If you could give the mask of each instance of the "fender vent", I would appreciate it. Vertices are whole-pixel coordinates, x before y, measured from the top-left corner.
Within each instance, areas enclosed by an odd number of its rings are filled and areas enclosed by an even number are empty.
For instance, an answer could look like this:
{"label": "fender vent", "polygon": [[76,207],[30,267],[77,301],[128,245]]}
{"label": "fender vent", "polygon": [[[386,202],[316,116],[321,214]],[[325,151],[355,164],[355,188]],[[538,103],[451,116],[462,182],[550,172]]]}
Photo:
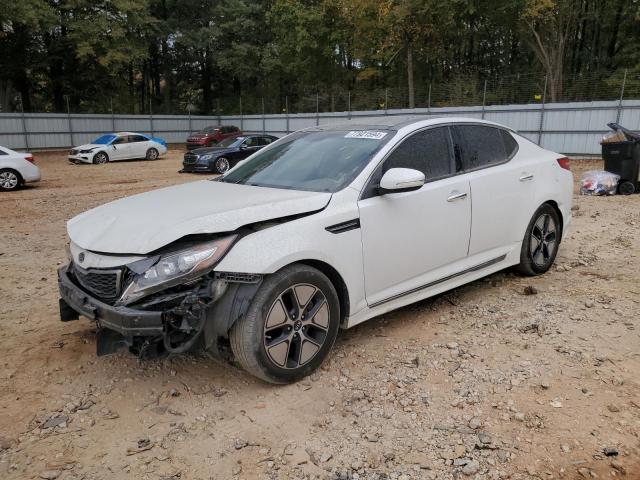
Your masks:
{"label": "fender vent", "polygon": [[331,233],[336,234],[342,233],[350,230],[359,229],[360,227],[360,221],[358,218],[351,220],[330,226],[326,227],[325,230]]}

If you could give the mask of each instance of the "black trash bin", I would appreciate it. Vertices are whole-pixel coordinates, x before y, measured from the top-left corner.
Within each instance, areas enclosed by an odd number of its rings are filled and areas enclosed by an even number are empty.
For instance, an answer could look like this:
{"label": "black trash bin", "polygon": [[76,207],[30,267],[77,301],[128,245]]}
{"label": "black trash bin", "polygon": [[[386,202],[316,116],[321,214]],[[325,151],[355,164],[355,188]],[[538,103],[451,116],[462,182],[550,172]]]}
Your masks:
{"label": "black trash bin", "polygon": [[609,123],[608,125],[613,131],[620,132],[625,136],[625,141],[607,142],[602,142],[602,155],[604,162],[604,166],[606,171],[619,175],[618,191],[620,194],[627,195],[640,191],[640,134],[635,133],[615,123]]}

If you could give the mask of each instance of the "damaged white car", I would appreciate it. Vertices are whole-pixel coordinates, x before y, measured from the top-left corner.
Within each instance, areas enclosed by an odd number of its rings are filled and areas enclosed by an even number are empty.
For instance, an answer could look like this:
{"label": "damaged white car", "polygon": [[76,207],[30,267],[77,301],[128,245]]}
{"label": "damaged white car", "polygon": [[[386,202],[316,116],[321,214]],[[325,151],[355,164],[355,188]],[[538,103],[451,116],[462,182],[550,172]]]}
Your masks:
{"label": "damaged white car", "polygon": [[567,158],[541,148],[503,126],[478,120],[449,118],[397,120],[392,118],[381,124],[316,127],[300,131],[274,142],[219,178],[165,188],[118,200],[81,214],[68,222],[71,262],[59,270],[61,320],[68,321],[84,315],[97,323],[97,354],[112,353],[122,346],[141,356],[164,355],[202,349],[222,358],[233,358],[250,373],[269,382],[282,383],[298,380],[318,367],[331,349],[340,327],[347,328],[384,313],[437,294],[513,265],[529,276],[548,271],[571,220],[572,178]]}

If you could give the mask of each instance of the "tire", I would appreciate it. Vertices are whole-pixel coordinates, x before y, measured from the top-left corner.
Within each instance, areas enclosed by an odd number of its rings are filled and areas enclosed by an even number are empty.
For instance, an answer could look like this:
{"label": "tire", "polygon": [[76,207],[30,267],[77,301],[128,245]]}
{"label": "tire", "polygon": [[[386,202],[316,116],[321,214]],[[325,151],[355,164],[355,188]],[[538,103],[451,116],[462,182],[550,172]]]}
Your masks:
{"label": "tire", "polygon": [[237,320],[230,330],[230,344],[236,360],[249,373],[269,383],[282,384],[295,382],[310,374],[320,366],[335,342],[340,322],[340,309],[338,296],[333,285],[327,277],[317,269],[301,264],[293,264],[267,277],[252,299],[246,315]]}
{"label": "tire", "polygon": [[145,157],[146,160],[155,160],[159,158],[159,154],[158,150],[154,148],[151,148],[147,150]]}
{"label": "tire", "polygon": [[223,174],[227,171],[228,171],[231,165],[230,166],[230,161],[225,157],[218,157],[214,162],[214,166],[213,170],[219,174]]}
{"label": "tire", "polygon": [[107,154],[101,151],[96,153],[93,157],[93,163],[96,164],[104,164],[109,162],[109,158]]}
{"label": "tire", "polygon": [[0,191],[10,191],[18,189],[22,184],[23,180],[19,172],[15,170],[6,168],[8,169],[0,169]]}
{"label": "tire", "polygon": [[520,263],[516,268],[520,273],[529,276],[533,276],[542,274],[548,271],[554,263],[562,236],[560,219],[556,210],[550,204],[543,204],[534,214],[527,228],[521,248]]}
{"label": "tire", "polygon": [[622,195],[630,195],[634,193],[635,193],[636,189],[634,183],[630,181],[626,180],[619,183],[618,188],[618,193]]}

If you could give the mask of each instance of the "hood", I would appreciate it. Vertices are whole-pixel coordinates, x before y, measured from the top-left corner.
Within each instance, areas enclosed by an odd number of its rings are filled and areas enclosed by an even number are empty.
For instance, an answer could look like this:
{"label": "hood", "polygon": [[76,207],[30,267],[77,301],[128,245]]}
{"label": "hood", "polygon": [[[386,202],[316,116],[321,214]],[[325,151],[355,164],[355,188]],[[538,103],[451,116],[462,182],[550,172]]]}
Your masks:
{"label": "hood", "polygon": [[72,148],[75,150],[86,150],[96,148],[104,147],[107,145],[93,144],[86,144],[78,146]]}
{"label": "hood", "polygon": [[187,235],[228,232],[252,223],[315,211],[324,208],[331,198],[331,193],[311,192],[240,185],[206,180],[156,190],[117,200],[80,214],[68,221],[67,226],[70,240],[80,247],[89,251],[117,254],[148,254]]}
{"label": "hood", "polygon": [[193,150],[190,152],[198,155],[213,154],[222,154],[227,153],[234,152],[238,150],[237,148],[219,147],[207,147],[203,148],[199,148]]}

